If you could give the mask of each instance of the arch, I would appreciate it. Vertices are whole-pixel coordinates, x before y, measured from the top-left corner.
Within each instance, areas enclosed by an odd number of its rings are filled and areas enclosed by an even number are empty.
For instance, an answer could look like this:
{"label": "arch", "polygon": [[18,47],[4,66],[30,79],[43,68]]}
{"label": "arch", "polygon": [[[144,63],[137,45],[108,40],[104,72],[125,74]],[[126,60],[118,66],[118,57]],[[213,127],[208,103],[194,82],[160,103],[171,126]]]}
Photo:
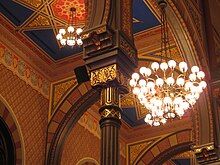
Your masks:
{"label": "arch", "polygon": [[9,130],[12,137],[12,139],[14,143],[16,159],[16,161],[15,159],[16,165],[21,165],[25,164],[25,159],[24,144],[21,132],[21,130],[13,112],[10,107],[1,95],[0,96],[0,116],[7,126]]}
{"label": "arch", "polygon": [[59,164],[61,157],[61,153],[63,146],[63,145],[71,130],[79,119],[87,109],[97,101],[98,101],[99,97],[99,90],[92,89],[90,83],[91,82],[86,82],[72,88],[69,93],[63,101],[57,108],[48,125],[47,132],[47,152],[46,150],[47,156],[46,154],[47,161],[46,159],[47,164]]}
{"label": "arch", "polygon": [[134,163],[135,164],[137,164],[141,162],[143,164],[148,164],[153,165],[162,164],[167,160],[168,160],[175,155],[182,152],[189,151],[191,147],[192,144],[191,129],[187,129],[181,131],[170,134],[167,136],[161,139],[160,139],[150,147],[141,153]]}
{"label": "arch", "polygon": [[16,162],[15,163],[16,159],[15,145],[10,131],[7,125],[1,117],[0,118],[0,149],[0,164],[10,164],[14,165]]}
{"label": "arch", "polygon": [[87,165],[87,164],[86,163],[90,163],[92,164],[88,164],[89,165],[99,165],[98,161],[95,160],[95,159],[88,157],[82,159],[78,162],[77,163],[76,165]]}

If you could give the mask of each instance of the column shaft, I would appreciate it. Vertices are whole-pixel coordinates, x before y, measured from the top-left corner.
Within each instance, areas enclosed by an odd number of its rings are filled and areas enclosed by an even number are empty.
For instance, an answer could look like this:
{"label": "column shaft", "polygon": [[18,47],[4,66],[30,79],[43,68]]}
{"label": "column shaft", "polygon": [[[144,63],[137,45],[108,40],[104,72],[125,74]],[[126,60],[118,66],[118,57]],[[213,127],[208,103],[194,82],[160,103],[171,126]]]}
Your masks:
{"label": "column shaft", "polygon": [[120,156],[119,143],[119,131],[121,123],[120,118],[121,120],[121,110],[119,106],[119,95],[118,88],[116,87],[107,87],[102,90],[101,101],[101,105],[102,105],[99,111],[99,112],[101,116],[100,124],[101,132],[101,155],[100,161],[101,165],[119,165]]}

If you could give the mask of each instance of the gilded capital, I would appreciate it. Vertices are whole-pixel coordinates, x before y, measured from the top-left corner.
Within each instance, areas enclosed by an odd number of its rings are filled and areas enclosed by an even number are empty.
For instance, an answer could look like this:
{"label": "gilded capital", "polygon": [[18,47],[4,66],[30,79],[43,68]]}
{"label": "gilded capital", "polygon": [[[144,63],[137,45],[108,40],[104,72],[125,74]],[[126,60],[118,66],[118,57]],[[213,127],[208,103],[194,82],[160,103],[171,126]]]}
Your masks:
{"label": "gilded capital", "polygon": [[91,84],[92,86],[101,85],[107,83],[109,81],[114,81],[112,80],[116,79],[117,75],[117,71],[116,64],[112,64],[114,65],[111,65],[104,67],[103,68],[92,71],[91,72],[91,78],[90,76]]}

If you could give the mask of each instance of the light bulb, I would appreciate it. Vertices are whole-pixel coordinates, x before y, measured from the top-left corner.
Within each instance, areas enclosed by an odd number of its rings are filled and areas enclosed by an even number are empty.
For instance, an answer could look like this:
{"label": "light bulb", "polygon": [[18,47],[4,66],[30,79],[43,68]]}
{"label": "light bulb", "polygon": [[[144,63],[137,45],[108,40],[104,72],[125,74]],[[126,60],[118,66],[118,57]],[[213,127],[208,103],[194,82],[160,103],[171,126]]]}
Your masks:
{"label": "light bulb", "polygon": [[150,120],[152,116],[150,115],[152,114],[147,114],[145,118],[149,120]]}
{"label": "light bulb", "polygon": [[180,97],[176,97],[173,102],[174,104],[179,105],[182,103],[182,98]]}
{"label": "light bulb", "polygon": [[156,94],[156,90],[154,89],[153,88],[150,92],[151,95],[155,95]]}
{"label": "light bulb", "polygon": [[83,44],[82,39],[77,39],[77,44],[80,46]]}
{"label": "light bulb", "polygon": [[165,62],[161,63],[160,66],[161,70],[166,71],[168,68],[168,64]]}
{"label": "light bulb", "polygon": [[133,90],[133,94],[138,95],[139,95],[140,91],[141,90],[137,87],[136,86]]}
{"label": "light bulb", "polygon": [[170,60],[169,62],[168,60],[168,66],[172,69],[174,69],[176,66],[176,62],[174,60]]}
{"label": "light bulb", "polygon": [[60,41],[61,45],[65,46],[66,44],[66,39],[61,39]]}
{"label": "light bulb", "polygon": [[186,62],[180,62],[179,64],[179,68],[181,72],[186,72],[188,70],[188,66],[187,66]]}
{"label": "light bulb", "polygon": [[167,120],[164,118],[162,118],[161,121],[161,123],[165,124]]}
{"label": "light bulb", "polygon": [[197,91],[198,93],[202,93],[203,92],[203,88],[201,86],[197,86]]}
{"label": "light bulb", "polygon": [[141,87],[145,87],[146,85],[146,81],[143,79],[142,78],[139,82],[139,84]]}
{"label": "light bulb", "polygon": [[156,121],[152,124],[155,126],[160,126],[160,123],[157,121]]}
{"label": "light bulb", "polygon": [[147,123],[152,126],[153,122],[152,120],[149,120]]}
{"label": "light bulb", "polygon": [[177,114],[181,117],[184,115],[184,110],[181,108],[177,108],[179,109],[176,109]]}
{"label": "light bulb", "polygon": [[195,99],[198,100],[200,96],[199,93],[195,93],[194,96]]}
{"label": "light bulb", "polygon": [[172,85],[176,82],[175,81],[173,77],[169,77],[166,79],[166,83],[171,86]]}
{"label": "light bulb", "polygon": [[172,103],[172,99],[169,97],[165,97],[163,100],[164,104],[166,105],[170,105]]}
{"label": "light bulb", "polygon": [[176,81],[176,84],[179,86],[184,86],[185,81],[184,78],[180,78],[182,77],[178,78]]}
{"label": "light bulb", "polygon": [[158,87],[162,87],[164,83],[164,80],[162,78],[158,78],[157,80],[156,78],[156,84]]}
{"label": "light bulb", "polygon": [[163,111],[159,110],[158,112],[157,110],[157,116],[163,116]]}
{"label": "light bulb", "polygon": [[136,82],[134,79],[131,79],[129,83],[131,87],[135,87],[137,83]]}
{"label": "light bulb", "polygon": [[157,62],[153,62],[151,65],[151,67],[153,71],[157,71],[159,68],[159,64]]}
{"label": "light bulb", "polygon": [[72,40],[67,40],[67,45],[70,46],[74,46],[75,44],[75,40],[74,40],[70,39]]}
{"label": "light bulb", "polygon": [[56,40],[61,40],[62,39],[62,35],[60,34],[61,33],[57,34],[56,38],[58,39]]}
{"label": "light bulb", "polygon": [[138,94],[138,99],[141,100],[145,98],[145,96],[141,93]]}
{"label": "light bulb", "polygon": [[191,82],[186,82],[185,84],[185,88],[183,88],[187,91],[189,91],[193,85],[193,83]]}
{"label": "light bulb", "polygon": [[63,35],[66,33],[65,29],[60,29],[59,32],[62,36]]}
{"label": "light bulb", "polygon": [[81,28],[77,28],[76,32],[78,36],[79,35],[81,34],[83,30]]}
{"label": "light bulb", "polygon": [[189,108],[189,103],[185,101],[184,103],[183,101],[183,109],[186,110]]}
{"label": "light bulb", "polygon": [[74,31],[74,27],[73,26],[69,26],[67,29],[67,30],[69,33],[73,33]]}
{"label": "light bulb", "polygon": [[197,76],[199,79],[203,79],[205,77],[205,73],[203,71],[199,71],[197,74]]}
{"label": "light bulb", "polygon": [[144,94],[144,95],[148,93],[148,91],[147,87],[141,87],[140,90],[140,92]]}
{"label": "light bulb", "polygon": [[147,87],[151,89],[153,89],[155,86],[154,82],[150,81],[147,83]]}
{"label": "light bulb", "polygon": [[145,67],[141,67],[140,69],[140,73],[144,76],[150,76],[151,74],[151,69]]}
{"label": "light bulb", "polygon": [[197,87],[193,85],[191,87],[191,93],[194,93],[192,94],[197,93]]}
{"label": "light bulb", "polygon": [[199,72],[199,67],[197,66],[193,66],[191,69],[192,73],[196,73]]}
{"label": "light bulb", "polygon": [[196,75],[195,74],[191,74],[190,73],[189,78],[191,81],[195,81],[196,79]]}
{"label": "light bulb", "polygon": [[205,89],[207,85],[208,84],[204,81],[201,81],[199,84],[199,86],[203,89]]}
{"label": "light bulb", "polygon": [[133,73],[132,75],[132,79],[134,79],[135,81],[139,81],[138,80],[140,77],[141,76],[137,73]]}

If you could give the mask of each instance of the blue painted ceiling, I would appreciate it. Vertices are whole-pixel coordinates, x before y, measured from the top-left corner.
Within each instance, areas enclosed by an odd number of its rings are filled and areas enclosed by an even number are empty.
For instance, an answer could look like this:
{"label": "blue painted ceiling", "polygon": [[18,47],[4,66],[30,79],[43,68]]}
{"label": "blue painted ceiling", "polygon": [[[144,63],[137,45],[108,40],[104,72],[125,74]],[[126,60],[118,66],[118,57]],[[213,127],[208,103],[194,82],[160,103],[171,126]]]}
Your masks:
{"label": "blue painted ceiling", "polygon": [[[57,18],[52,16],[51,18],[52,9],[50,3],[54,0],[47,0],[44,2],[49,2],[43,4],[38,7],[31,7],[19,0],[0,0],[0,11],[4,16],[10,22],[15,26],[18,31],[24,35],[38,47],[46,54],[52,58],[52,59],[57,60],[76,54],[82,51],[82,47],[61,47],[58,43],[56,39],[57,25],[58,23],[62,24],[63,20]],[[151,11],[147,5],[146,0],[133,0],[133,33],[137,33],[142,31],[159,25],[159,22]],[[45,18],[49,18],[50,27],[37,27],[27,28],[27,22],[36,18],[36,14],[39,14]]]}

